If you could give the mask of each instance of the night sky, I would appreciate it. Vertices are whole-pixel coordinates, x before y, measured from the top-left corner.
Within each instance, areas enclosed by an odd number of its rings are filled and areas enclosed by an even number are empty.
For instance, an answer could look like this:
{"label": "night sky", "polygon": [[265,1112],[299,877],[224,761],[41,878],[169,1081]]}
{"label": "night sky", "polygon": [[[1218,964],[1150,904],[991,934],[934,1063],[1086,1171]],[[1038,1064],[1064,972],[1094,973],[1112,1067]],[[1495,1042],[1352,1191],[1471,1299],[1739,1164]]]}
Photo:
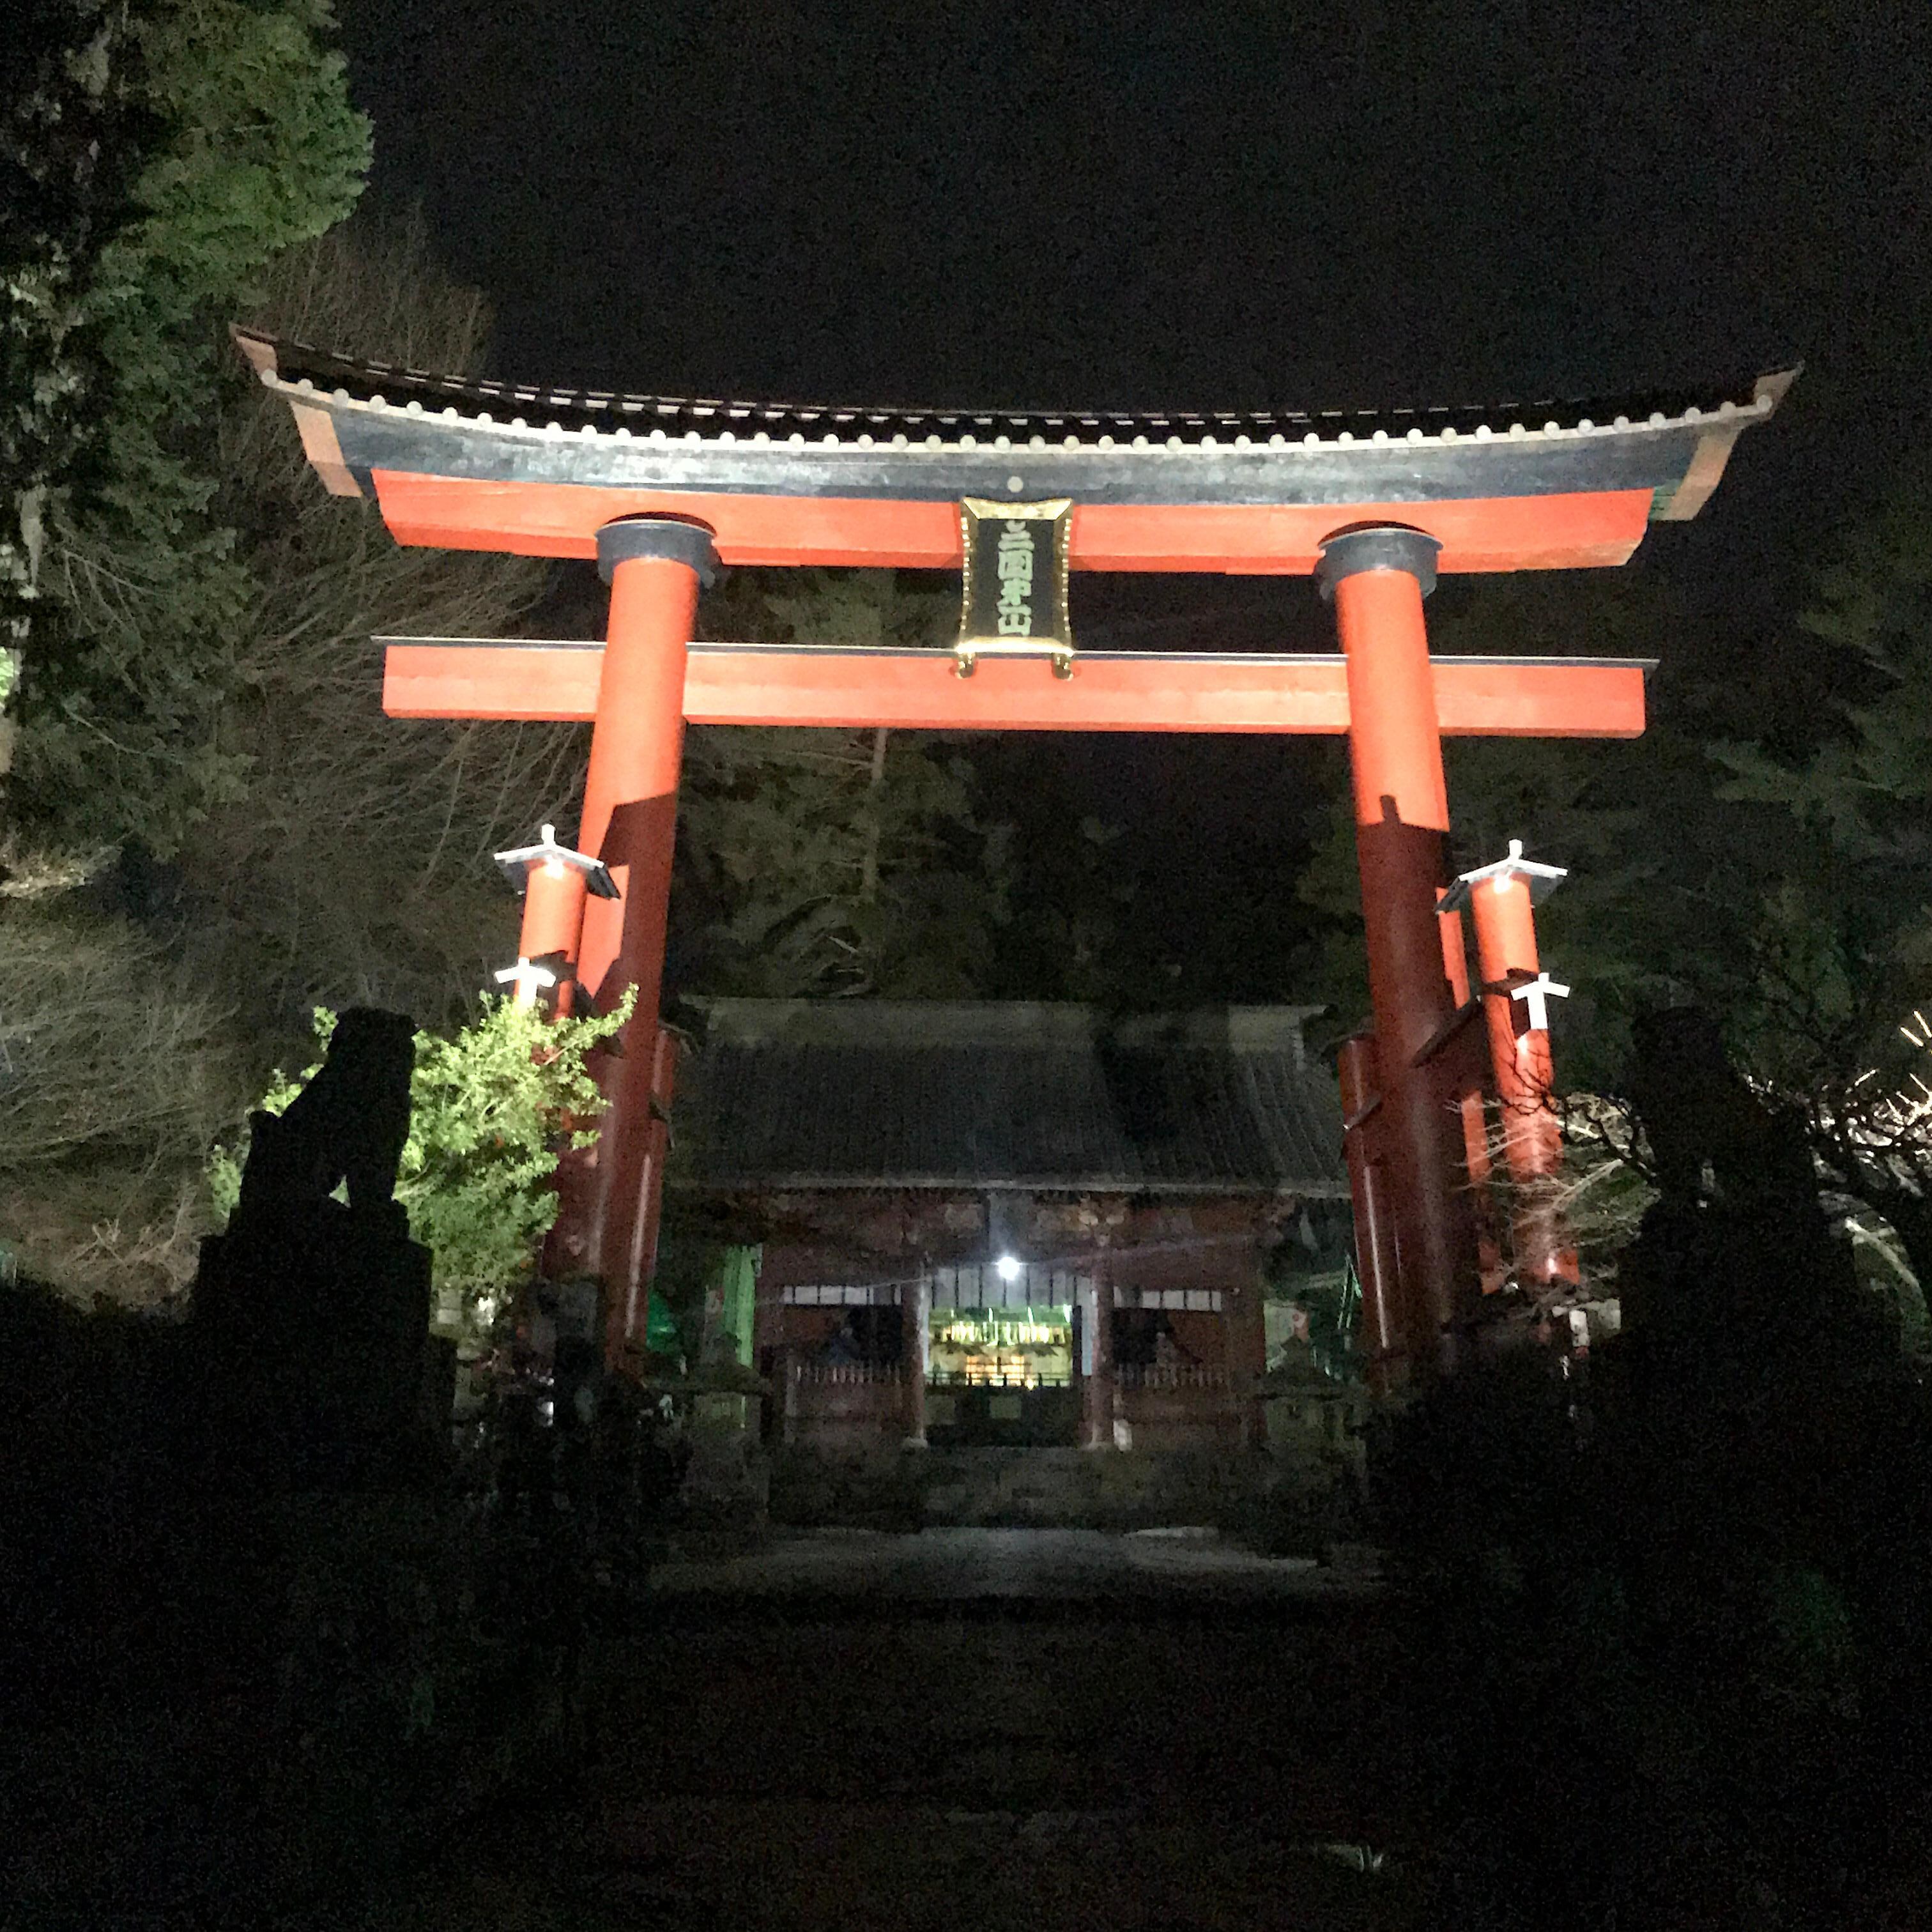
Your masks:
{"label": "night sky", "polygon": [[[1785,411],[1742,442],[1722,489],[1699,521],[1654,530],[1639,560],[1747,624],[1773,621],[1834,520],[1855,512],[1925,437],[1932,375],[1932,10],[1921,4],[1801,7],[1792,0],[1600,8],[1362,4],[1320,10],[1246,0],[1216,6],[794,8],[770,0],[664,5],[553,0],[541,9],[465,0],[341,0],[353,92],[376,120],[379,202],[421,201],[452,270],[488,291],[499,318],[492,374],[637,390],[860,403],[1221,407],[1510,400],[1807,364]],[[1312,647],[1331,640],[1305,580],[1076,580],[1076,622],[1086,644]],[[1082,761],[1108,801],[1133,795],[1172,761],[1156,748],[1120,745]],[[1270,776],[1294,747],[1227,745],[1197,760],[1208,792]]]}

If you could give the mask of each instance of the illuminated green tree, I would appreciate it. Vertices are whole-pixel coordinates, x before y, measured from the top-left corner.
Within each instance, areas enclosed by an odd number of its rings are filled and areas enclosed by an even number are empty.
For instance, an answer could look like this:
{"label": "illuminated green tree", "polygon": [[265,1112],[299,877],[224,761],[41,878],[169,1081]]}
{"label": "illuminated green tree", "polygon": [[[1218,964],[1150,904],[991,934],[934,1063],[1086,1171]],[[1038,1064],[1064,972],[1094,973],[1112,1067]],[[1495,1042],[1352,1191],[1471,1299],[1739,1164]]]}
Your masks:
{"label": "illuminated green tree", "polygon": [[1820,661],[1820,740],[1799,752],[1763,742],[1720,744],[1714,755],[1728,776],[1720,795],[1738,808],[1776,812],[1787,854],[1781,876],[1763,902],[1754,998],[1744,1007],[1748,1064],[1763,1080],[1803,1106],[1815,1148],[1830,1179],[1891,1224],[1922,1285],[1932,1274],[1932,487],[1921,478],[1897,490],[1874,516],[1849,533],[1798,622]]}

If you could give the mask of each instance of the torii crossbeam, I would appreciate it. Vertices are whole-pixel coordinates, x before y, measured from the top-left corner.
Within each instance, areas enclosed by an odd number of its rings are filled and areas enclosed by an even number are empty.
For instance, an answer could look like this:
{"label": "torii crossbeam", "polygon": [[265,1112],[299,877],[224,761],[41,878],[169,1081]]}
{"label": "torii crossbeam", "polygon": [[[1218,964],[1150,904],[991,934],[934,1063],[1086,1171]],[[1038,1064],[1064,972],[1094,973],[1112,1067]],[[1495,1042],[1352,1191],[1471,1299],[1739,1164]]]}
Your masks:
{"label": "torii crossbeam", "polygon": [[[931,650],[695,642],[688,647],[683,698],[686,721],[700,724],[953,730],[1345,734],[1350,726],[1346,666],[1340,654],[1080,653],[1074,678],[1054,680],[1041,661],[988,658],[969,680],[954,676],[950,654]],[[376,640],[386,647],[383,707],[394,718],[595,722],[604,650],[602,644],[390,638]],[[1648,660],[1451,656],[1430,659],[1437,721],[1443,736],[1619,738],[1642,734]]]}
{"label": "torii crossbeam", "polygon": [[[531,869],[521,953],[564,958],[602,1002],[628,984],[638,994],[592,1172],[566,1185],[554,1260],[606,1280],[614,1354],[636,1328],[651,1267],[665,1072],[657,1013],[684,722],[988,729],[1346,733],[1350,745],[1394,1267],[1402,1306],[1388,1344],[1395,1373],[1430,1375],[1452,1366],[1479,1285],[1456,1146],[1426,1052],[1455,1012],[1436,913],[1448,820],[1441,750],[1444,735],[1630,736],[1643,728],[1643,664],[1609,660],[1430,658],[1422,605],[1438,573],[1604,566],[1626,561],[1651,522],[1693,517],[1714,489],[1738,434],[1772,414],[1792,375],[1595,402],[1379,412],[1023,412],[844,408],[545,390],[398,370],[237,330],[239,347],[292,411],[310,462],[332,492],[374,499],[398,542],[597,561],[613,592],[604,646],[392,640],[385,700],[393,716],[592,720],[580,853],[606,866],[619,897],[586,900],[579,869]],[[990,658],[962,680],[944,654],[692,644],[697,591],[718,564],[958,567],[961,502],[1070,499],[1066,558],[1072,568],[1312,574],[1336,609],[1341,652],[1330,656],[1084,654],[1063,680],[1038,662]]]}

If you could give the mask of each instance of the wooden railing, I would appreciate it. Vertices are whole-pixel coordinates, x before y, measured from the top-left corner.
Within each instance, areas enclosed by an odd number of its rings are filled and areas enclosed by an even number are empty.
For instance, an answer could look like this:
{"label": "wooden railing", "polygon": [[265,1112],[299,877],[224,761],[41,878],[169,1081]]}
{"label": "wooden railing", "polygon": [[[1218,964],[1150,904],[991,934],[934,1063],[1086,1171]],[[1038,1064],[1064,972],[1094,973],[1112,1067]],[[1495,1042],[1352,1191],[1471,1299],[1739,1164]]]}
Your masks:
{"label": "wooden railing", "polygon": [[813,1362],[794,1360],[790,1366],[793,1379],[804,1385],[822,1387],[902,1386],[904,1378],[898,1365]]}
{"label": "wooden railing", "polygon": [[1072,1378],[1067,1376],[1044,1376],[1036,1373],[990,1374],[940,1373],[929,1376],[928,1388],[951,1392],[978,1388],[1006,1390],[1010,1389],[1064,1388],[1070,1385]]}
{"label": "wooden railing", "polygon": [[[1124,1389],[1156,1390],[1225,1390],[1228,1384],[1226,1368],[1214,1364],[1173,1364],[1145,1365],[1117,1364],[1113,1372],[1118,1384]],[[793,1379],[805,1387],[904,1387],[906,1376],[901,1365],[826,1363],[794,1360],[790,1369]],[[959,1375],[932,1376],[929,1386],[947,1388],[1066,1386],[1066,1378],[971,1376]]]}
{"label": "wooden railing", "polygon": [[1194,1364],[1119,1364],[1114,1372],[1118,1385],[1124,1390],[1191,1390],[1225,1391],[1228,1386],[1227,1372],[1223,1366]]}

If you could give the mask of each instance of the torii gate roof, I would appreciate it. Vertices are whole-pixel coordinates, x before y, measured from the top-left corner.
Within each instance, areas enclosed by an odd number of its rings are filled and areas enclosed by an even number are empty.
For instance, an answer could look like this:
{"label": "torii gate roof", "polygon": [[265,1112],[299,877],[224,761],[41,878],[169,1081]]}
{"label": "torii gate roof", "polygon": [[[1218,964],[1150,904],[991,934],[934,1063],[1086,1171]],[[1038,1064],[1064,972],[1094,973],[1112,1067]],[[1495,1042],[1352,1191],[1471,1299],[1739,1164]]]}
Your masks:
{"label": "torii gate roof", "polygon": [[1628,558],[1649,521],[1694,516],[1715,486],[1738,434],[1773,413],[1795,370],[1691,390],[1489,407],[1316,412],[982,411],[767,404],[547,389],[398,369],[237,328],[235,338],[268,386],[290,404],[312,465],[333,492],[376,497],[394,536],[403,542],[569,557],[594,555],[596,530],[616,517],[652,511],[694,517],[710,525],[726,563],[840,563],[945,568],[959,562],[958,500],[1072,498],[1072,562],[1076,568],[1295,574],[1310,571],[1324,538],[1358,520],[1406,522],[1441,538],[1440,569],[1476,571],[1616,564]]}

